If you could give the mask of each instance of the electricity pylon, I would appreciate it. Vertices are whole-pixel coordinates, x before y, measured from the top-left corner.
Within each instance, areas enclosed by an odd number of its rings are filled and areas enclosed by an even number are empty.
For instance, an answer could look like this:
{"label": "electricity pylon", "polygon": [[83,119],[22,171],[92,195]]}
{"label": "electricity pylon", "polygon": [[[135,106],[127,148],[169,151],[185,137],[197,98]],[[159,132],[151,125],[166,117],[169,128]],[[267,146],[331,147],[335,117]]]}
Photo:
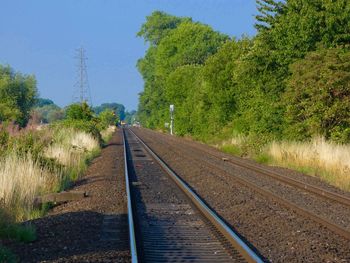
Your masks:
{"label": "electricity pylon", "polygon": [[88,78],[86,60],[87,60],[85,48],[81,47],[80,48],[76,50],[77,54],[75,57],[78,61],[77,68],[77,73],[76,82],[74,86],[75,88],[75,93],[73,97],[74,102],[87,103],[92,106],[91,93]]}

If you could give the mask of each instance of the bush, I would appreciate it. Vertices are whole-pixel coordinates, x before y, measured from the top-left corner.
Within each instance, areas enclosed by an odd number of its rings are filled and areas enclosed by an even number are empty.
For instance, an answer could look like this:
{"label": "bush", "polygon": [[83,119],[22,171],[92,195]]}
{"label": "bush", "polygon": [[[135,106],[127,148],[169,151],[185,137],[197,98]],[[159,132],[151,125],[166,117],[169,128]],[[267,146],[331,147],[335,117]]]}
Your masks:
{"label": "bush", "polygon": [[100,130],[104,130],[105,129],[109,127],[107,126],[114,126],[117,124],[118,120],[118,118],[113,110],[107,109],[106,109],[100,113],[99,116],[99,128]]}
{"label": "bush", "polygon": [[342,48],[334,48],[332,49],[324,49],[308,54],[305,59],[299,61],[292,65],[291,69],[292,75],[289,80],[285,98],[287,105],[287,117],[291,128],[287,130],[289,138],[295,138],[304,139],[319,135],[337,142],[344,143],[350,142],[350,52]]}
{"label": "bush", "polygon": [[11,263],[13,263],[18,262],[18,258],[8,249],[4,247],[0,246],[0,262]]}
{"label": "bush", "polygon": [[81,103],[83,104],[73,104],[67,107],[66,112],[66,119],[73,120],[79,120],[90,121],[94,118],[94,114],[92,110],[86,102]]}

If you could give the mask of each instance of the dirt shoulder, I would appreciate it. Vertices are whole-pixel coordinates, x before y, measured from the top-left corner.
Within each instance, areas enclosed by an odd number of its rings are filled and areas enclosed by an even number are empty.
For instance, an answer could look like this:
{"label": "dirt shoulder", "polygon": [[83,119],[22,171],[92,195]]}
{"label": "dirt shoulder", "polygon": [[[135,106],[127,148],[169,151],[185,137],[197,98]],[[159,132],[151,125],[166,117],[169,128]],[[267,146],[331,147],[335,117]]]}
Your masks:
{"label": "dirt shoulder", "polygon": [[130,262],[128,238],[128,228],[124,173],[124,161],[121,131],[117,131],[108,145],[103,149],[101,155],[94,160],[88,169],[85,176],[75,184],[72,190],[85,191],[90,195],[82,200],[69,202],[55,207],[45,217],[31,221],[37,229],[37,240],[30,244],[19,244],[11,243],[6,245],[19,256],[21,262]]}

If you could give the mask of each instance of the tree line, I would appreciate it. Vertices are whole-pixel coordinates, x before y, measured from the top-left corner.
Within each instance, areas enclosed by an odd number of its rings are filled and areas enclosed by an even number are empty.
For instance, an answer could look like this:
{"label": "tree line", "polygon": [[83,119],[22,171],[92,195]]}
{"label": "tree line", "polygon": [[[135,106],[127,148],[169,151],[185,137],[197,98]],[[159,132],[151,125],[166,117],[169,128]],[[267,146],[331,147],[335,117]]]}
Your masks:
{"label": "tree line", "polygon": [[256,35],[251,37],[232,38],[188,17],[177,17],[157,10],[148,17],[138,33],[149,45],[144,57],[137,62],[137,67],[144,80],[144,89],[139,98],[138,117],[143,125],[150,128],[164,129],[164,123],[169,121],[169,104],[175,104],[175,126],[177,135],[191,135],[198,138],[204,139],[228,129],[232,132],[266,140],[279,139],[305,140],[315,136],[320,135],[337,142],[346,143],[350,141],[350,2],[346,0],[289,0],[285,1],[265,0],[257,0]]}
{"label": "tree line", "polygon": [[[16,71],[9,66],[4,66],[0,65],[0,124],[4,124],[13,123],[21,127],[25,127],[29,122],[36,123],[41,123],[45,124],[60,121],[68,117],[70,106],[62,108],[55,104],[52,100],[39,97],[39,93],[36,84],[36,80],[34,75],[26,75]],[[111,116],[117,116],[119,120],[125,120],[131,123],[135,115],[135,111],[126,111],[124,104],[114,103],[102,103],[101,105],[89,108],[92,114],[98,116],[102,114],[103,118],[112,118]],[[71,107],[79,107],[77,105]]]}

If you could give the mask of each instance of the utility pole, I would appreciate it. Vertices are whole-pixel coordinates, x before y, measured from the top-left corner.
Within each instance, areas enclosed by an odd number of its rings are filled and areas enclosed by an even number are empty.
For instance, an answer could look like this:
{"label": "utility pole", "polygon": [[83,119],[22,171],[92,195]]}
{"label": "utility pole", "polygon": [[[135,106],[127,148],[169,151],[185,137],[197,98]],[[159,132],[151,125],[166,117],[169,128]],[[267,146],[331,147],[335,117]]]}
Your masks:
{"label": "utility pole", "polygon": [[170,134],[173,135],[174,129],[174,115],[173,117],[174,111],[174,105],[172,105],[174,104],[170,105],[170,115],[171,119],[170,128]]}
{"label": "utility pole", "polygon": [[77,75],[76,82],[74,86],[75,88],[75,92],[73,100],[77,102],[77,101],[81,103],[81,104],[85,102],[91,105],[92,103],[91,98],[91,94],[88,79],[86,61],[87,60],[85,48],[81,47],[75,51],[77,53],[75,57],[78,61],[77,68]]}

